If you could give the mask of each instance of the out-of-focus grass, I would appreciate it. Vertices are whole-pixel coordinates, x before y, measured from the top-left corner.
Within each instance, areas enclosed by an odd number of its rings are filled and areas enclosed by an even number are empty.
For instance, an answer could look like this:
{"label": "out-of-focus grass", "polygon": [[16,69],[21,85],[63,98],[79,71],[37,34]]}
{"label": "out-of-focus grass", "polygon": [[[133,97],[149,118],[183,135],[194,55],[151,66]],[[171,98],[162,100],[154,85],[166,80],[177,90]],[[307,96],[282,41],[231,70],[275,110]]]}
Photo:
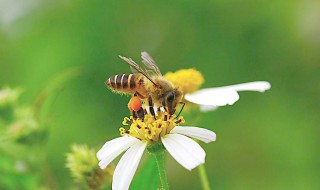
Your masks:
{"label": "out-of-focus grass", "polygon": [[[63,91],[56,100],[51,111],[53,123],[46,149],[49,159],[49,166],[52,170],[59,187],[64,189],[71,186],[71,179],[65,165],[65,153],[70,150],[69,145],[73,143],[85,143],[98,148],[107,140],[119,135],[118,129],[124,116],[129,115],[126,107],[127,97],[111,93],[104,85],[104,81],[111,75],[130,72],[129,68],[118,58],[119,54],[130,57],[138,62],[140,51],[147,51],[153,56],[164,73],[182,68],[195,67],[203,73],[206,80],[204,87],[219,86],[257,80],[266,80],[272,83],[272,89],[263,94],[247,92],[241,93],[240,101],[233,106],[228,106],[209,113],[205,113],[201,125],[217,132],[217,142],[203,145],[207,152],[207,167],[212,189],[318,189],[319,163],[320,156],[318,152],[319,137],[318,118],[320,100],[319,76],[320,46],[318,33],[319,23],[314,19],[318,14],[314,7],[320,6],[312,1],[299,2],[295,1],[178,1],[173,2],[151,1],[64,1],[38,1],[34,0],[32,6],[22,7],[23,12],[11,21],[5,21],[4,8],[0,9],[0,85],[20,86],[25,90],[22,102],[32,101],[34,96],[45,87],[51,77],[71,67],[83,67],[83,74],[65,84]],[[190,173],[169,158],[169,182],[172,189],[199,188],[200,184],[196,171]],[[13,10],[15,5],[6,6]]]}

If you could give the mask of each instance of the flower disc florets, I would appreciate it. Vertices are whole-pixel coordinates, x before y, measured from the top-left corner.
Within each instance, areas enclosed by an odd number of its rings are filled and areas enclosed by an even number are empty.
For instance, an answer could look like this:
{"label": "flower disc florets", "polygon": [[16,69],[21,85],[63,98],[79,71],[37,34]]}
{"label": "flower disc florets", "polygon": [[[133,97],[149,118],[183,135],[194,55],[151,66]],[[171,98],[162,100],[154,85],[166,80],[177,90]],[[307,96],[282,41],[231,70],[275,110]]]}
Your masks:
{"label": "flower disc florets", "polygon": [[200,87],[204,82],[204,78],[201,72],[200,72],[193,68],[189,69],[182,69],[175,72],[169,72],[164,75],[165,78],[172,82],[174,86],[179,88],[184,94],[191,93],[199,89]]}
{"label": "flower disc florets", "polygon": [[132,116],[124,118],[123,125],[128,125],[130,126],[129,130],[127,130],[122,127],[119,129],[122,136],[126,135],[126,134],[134,137],[140,140],[150,142],[156,142],[160,140],[161,138],[170,133],[170,132],[173,128],[181,123],[184,123],[185,121],[181,115],[178,119],[175,114],[170,116],[167,112],[158,111],[156,115],[157,116],[154,116],[150,114],[145,114],[143,119],[139,118],[135,119]]}

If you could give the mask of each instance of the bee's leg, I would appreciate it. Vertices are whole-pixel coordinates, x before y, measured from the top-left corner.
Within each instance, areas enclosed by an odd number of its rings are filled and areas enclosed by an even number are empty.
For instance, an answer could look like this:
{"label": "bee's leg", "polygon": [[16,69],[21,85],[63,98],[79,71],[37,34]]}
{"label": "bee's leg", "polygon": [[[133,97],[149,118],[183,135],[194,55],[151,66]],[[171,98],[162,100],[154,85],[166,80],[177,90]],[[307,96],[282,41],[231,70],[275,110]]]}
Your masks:
{"label": "bee's leg", "polygon": [[147,97],[145,97],[137,91],[134,93],[134,96],[137,96],[141,99],[145,99]]}
{"label": "bee's leg", "polygon": [[149,96],[148,99],[148,104],[151,115],[155,118],[153,119],[156,119],[155,114],[154,107],[153,109],[154,104],[153,104],[151,96]]}
{"label": "bee's leg", "polygon": [[162,107],[164,111],[164,112],[168,113],[168,108],[166,106],[162,106]]}
{"label": "bee's leg", "polygon": [[[145,113],[144,107],[143,106],[143,102],[141,101],[141,97],[143,97],[140,93],[136,92],[135,92],[132,97],[128,104],[128,109],[129,107],[130,112],[134,119],[135,119],[139,118],[143,120]],[[137,98],[139,100],[136,100]],[[135,97],[136,99],[134,99]]]}
{"label": "bee's leg", "polygon": [[185,104],[185,102],[180,102],[178,103],[183,104],[182,107],[179,112],[177,116],[175,117],[178,118],[179,117],[181,113],[184,108]]}
{"label": "bee's leg", "polygon": [[142,120],[144,119],[144,115],[145,115],[143,107],[141,107],[137,112],[139,118]]}
{"label": "bee's leg", "polygon": [[128,107],[130,114],[133,118],[134,119],[138,118],[137,117],[134,110],[132,109],[130,105],[129,106],[130,101],[129,100]]}
{"label": "bee's leg", "polygon": [[164,101],[162,101],[162,106],[165,112],[168,112],[168,110],[166,106],[166,102]]}
{"label": "bee's leg", "polygon": [[137,119],[137,115],[136,112],[132,110],[131,113],[131,114],[135,120]]}
{"label": "bee's leg", "polygon": [[132,119],[137,119],[137,114],[135,110],[134,110],[132,106],[133,106],[133,104],[132,99],[136,96],[134,95],[130,100],[128,104],[128,108],[132,117],[134,118]]}

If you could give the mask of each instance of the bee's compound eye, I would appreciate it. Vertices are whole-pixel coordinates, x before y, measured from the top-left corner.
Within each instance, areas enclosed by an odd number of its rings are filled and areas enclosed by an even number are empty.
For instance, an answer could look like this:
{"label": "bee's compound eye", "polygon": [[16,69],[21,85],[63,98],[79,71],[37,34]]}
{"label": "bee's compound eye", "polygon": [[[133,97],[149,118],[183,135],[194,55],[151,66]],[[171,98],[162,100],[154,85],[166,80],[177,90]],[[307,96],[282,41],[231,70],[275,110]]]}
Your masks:
{"label": "bee's compound eye", "polygon": [[134,111],[138,111],[141,107],[142,106],[142,102],[141,102],[140,98],[139,98],[135,96],[131,98],[128,104],[128,108]]}
{"label": "bee's compound eye", "polygon": [[169,102],[173,102],[175,96],[174,92],[170,92],[167,97],[167,101]]}

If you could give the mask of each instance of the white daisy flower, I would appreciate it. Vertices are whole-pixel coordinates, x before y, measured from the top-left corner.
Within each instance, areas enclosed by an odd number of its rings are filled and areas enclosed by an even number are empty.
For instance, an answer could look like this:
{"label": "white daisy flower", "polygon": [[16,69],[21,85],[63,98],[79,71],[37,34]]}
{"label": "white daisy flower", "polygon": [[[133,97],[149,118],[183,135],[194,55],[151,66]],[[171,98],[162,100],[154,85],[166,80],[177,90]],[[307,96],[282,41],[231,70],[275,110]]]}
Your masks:
{"label": "white daisy flower", "polygon": [[198,90],[203,83],[204,79],[201,73],[194,69],[182,69],[175,72],[170,72],[165,75],[166,78],[171,81],[174,85],[182,90],[184,94],[184,99],[189,102],[199,105],[201,111],[208,111],[216,109],[217,107],[234,104],[235,102],[239,100],[239,91],[254,91],[263,92],[271,88],[270,83],[265,81],[260,81],[252,82],[221,87],[209,88],[202,89]]}
{"label": "white daisy flower", "polygon": [[191,139],[192,138],[208,143],[216,140],[216,134],[208,129],[188,126],[176,126],[184,122],[183,117],[176,118],[175,115],[171,116],[164,112],[158,111],[156,118],[149,114],[145,114],[144,119],[125,118],[123,122],[124,125],[129,125],[131,129],[127,130],[120,128],[121,137],[109,141],[104,144],[102,148],[98,151],[97,156],[99,160],[99,166],[103,169],[113,160],[123,152],[126,151],[118,163],[114,172],[112,186],[112,190],[122,190],[129,189],[129,187],[145,149],[156,143],[162,143],[166,150],[171,154],[174,159],[186,169],[191,170],[199,165],[204,163],[206,154],[205,152],[198,143]]}

